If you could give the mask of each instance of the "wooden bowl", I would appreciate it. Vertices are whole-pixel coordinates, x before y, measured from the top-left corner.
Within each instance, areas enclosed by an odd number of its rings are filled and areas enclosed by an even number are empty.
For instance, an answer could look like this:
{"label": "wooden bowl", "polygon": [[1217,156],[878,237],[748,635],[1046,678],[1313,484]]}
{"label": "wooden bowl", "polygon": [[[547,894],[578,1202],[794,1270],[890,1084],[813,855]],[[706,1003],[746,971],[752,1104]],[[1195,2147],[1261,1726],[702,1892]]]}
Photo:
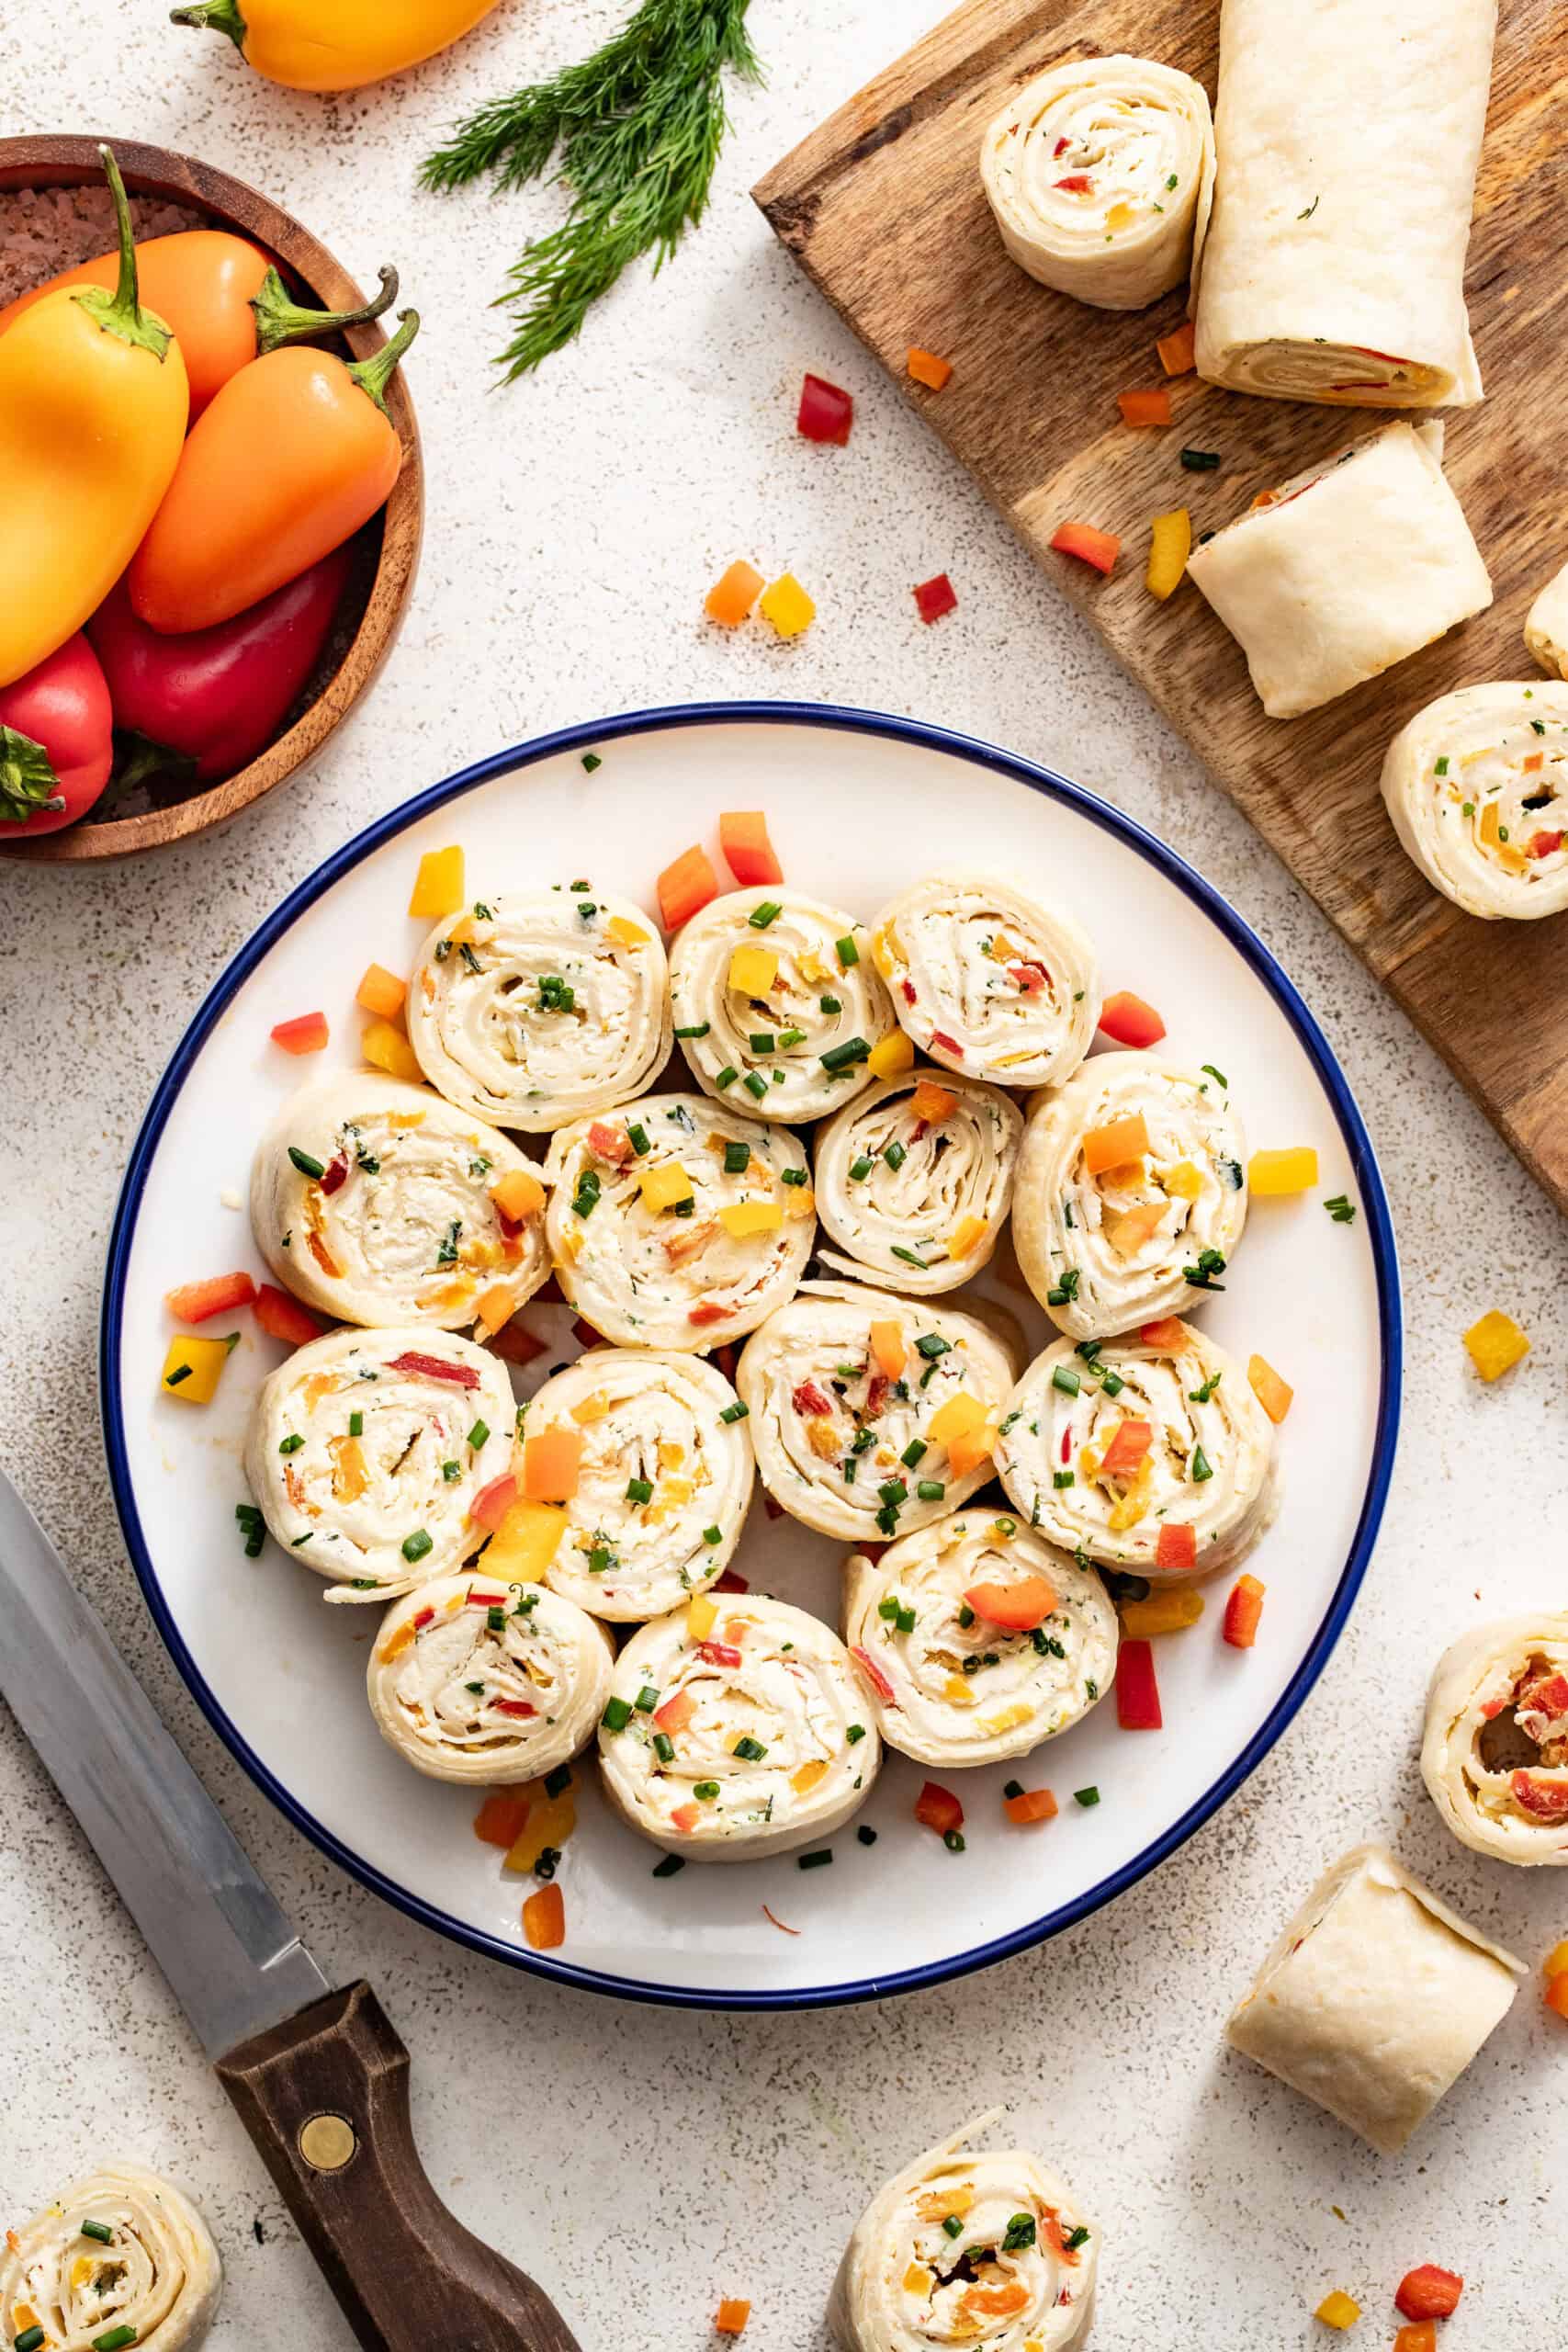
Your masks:
{"label": "wooden bowl", "polygon": [[[404,451],[400,477],[384,509],[355,537],[358,564],[344,604],[358,597],[363,606],[345,648],[338,632],[335,657],[311,684],[312,700],[250,763],[222,781],[189,786],[150,809],[84,820],[57,832],[0,842],[0,854],[48,862],[72,862],[122,855],[197,835],[224,821],[284,782],[314,755],[373,681],[391,648],[412,590],[423,527],[423,469],[412,405],[400,368],[387,390],[388,408]],[[292,216],[239,180],[186,155],[117,138],[111,142],[129,193],[183,204],[265,248],[307,297],[335,311],[362,306],[367,298],[325,247]],[[0,140],[0,190],[103,184],[96,138],[32,134]],[[386,341],[378,324],[348,329],[345,338],[356,358],[367,358]]]}

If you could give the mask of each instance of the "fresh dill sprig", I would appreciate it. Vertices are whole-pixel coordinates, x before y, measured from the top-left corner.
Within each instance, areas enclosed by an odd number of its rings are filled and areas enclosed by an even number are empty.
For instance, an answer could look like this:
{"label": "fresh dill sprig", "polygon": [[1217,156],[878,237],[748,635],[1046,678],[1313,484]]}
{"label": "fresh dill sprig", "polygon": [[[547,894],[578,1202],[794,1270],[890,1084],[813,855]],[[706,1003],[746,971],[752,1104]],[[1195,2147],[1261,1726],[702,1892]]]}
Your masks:
{"label": "fresh dill sprig", "polygon": [[744,24],[750,0],[645,0],[620,32],[586,61],[486,106],[457,126],[449,142],[424,160],[419,178],[428,190],[449,191],[489,175],[506,191],[542,176],[558,148],[559,174],[573,192],[570,211],[562,227],[529,244],[511,270],[509,289],[496,302],[516,315],[515,334],[497,360],[512,381],[577,334],[593,300],[611,287],[629,262],[654,248],[656,271],[703,213],[728,120],[722,90],[725,68],[754,80],[760,69]]}

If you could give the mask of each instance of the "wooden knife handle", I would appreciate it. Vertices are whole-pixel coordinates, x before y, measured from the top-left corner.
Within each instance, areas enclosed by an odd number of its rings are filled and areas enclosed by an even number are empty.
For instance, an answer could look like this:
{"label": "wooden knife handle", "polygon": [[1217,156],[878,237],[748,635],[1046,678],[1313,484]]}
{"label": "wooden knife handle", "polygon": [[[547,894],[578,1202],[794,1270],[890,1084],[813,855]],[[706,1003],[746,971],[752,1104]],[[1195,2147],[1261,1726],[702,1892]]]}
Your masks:
{"label": "wooden knife handle", "polygon": [[216,2072],[366,2352],[581,2352],[576,2341],[547,2298],[533,2281],[459,2224],[437,2196],[416,2154],[409,2109],[409,2054],[367,1983],[359,1981],[225,2055]]}

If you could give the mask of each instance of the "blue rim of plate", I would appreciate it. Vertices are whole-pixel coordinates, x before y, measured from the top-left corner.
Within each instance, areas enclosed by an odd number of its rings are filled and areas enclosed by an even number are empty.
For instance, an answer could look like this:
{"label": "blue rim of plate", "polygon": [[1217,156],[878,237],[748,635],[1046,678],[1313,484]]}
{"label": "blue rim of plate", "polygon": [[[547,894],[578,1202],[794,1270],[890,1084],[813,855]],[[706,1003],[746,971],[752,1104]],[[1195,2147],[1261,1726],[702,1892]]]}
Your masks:
{"label": "blue rim of plate", "polygon": [[[446,778],[374,821],[326,858],[259,927],[210,989],[160,1079],[130,1158],[110,1233],[99,1348],[100,1389],[109,1478],[130,1556],[153,1621],[181,1675],[212,1727],[265,1795],[321,1851],[400,1912],[468,1949],[564,1985],[663,2007],[761,2011],[844,2006],[938,1985],[1033,1948],[1107,1905],[1169,1857],[1244,1783],[1292,1721],[1327,1663],[1365,1577],[1386,1503],[1396,1446],[1402,1382],[1403,1327],[1396,1247],[1385,1191],[1365,1124],[1337,1061],[1303,999],[1258,936],[1190,865],[1132,820],[1070,780],[998,747],[927,722],[829,704],[750,700],[658,707],[566,728],[500,752]],[[367,1863],[301,1806],[263,1762],[217,1701],[188,1650],[165,1599],[142,1532],[126,1453],[118,1362],[126,1280],[142,1193],[154,1152],[189,1069],[235,992],[295,920],[367,855],[432,812],[485,784],[564,752],[590,751],[628,735],[683,728],[739,724],[816,726],[911,744],[963,758],[1066,805],[1134,851],[1194,901],[1263,982],[1297,1035],[1329,1100],[1348,1151],[1371,1244],[1382,1350],[1374,1448],[1363,1507],[1336,1592],[1305,1657],[1268,1719],[1231,1765],[1163,1835],[1093,1889],[1008,1935],[924,1967],[825,1986],[775,1992],[671,1985],[623,1977],[551,1959],[474,1928],[412,1894]]]}

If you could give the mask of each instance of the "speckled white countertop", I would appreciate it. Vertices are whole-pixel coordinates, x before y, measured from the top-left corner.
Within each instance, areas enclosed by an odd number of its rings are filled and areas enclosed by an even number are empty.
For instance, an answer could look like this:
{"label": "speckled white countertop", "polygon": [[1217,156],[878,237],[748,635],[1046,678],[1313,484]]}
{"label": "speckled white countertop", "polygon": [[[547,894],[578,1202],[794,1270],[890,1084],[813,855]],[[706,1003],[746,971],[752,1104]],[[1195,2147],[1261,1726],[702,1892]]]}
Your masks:
{"label": "speckled white countertop", "polygon": [[[0,872],[1,1200],[0,1454],[333,1981],[367,1974],[414,2052],[416,2124],[433,2177],[466,2222],[538,2275],[594,2352],[613,2343],[704,2347],[721,2291],[753,2300],[746,2352],[818,2352],[826,2290],[852,2220],[886,2174],[974,2109],[1001,2099],[1106,2228],[1096,2344],[1105,2352],[1279,2352],[1327,2340],[1309,2312],[1337,2284],[1367,2307],[1352,2345],[1392,2342],[1392,2286],[1412,2263],[1439,2260],[1472,2281],[1443,2352],[1503,2352],[1559,2340],[1568,2311],[1562,2136],[1568,2041],[1532,1985],[1404,2161],[1382,2160],[1220,2045],[1221,2018],[1312,1876],[1346,1844],[1383,1834],[1461,1910],[1533,1962],[1568,1928],[1568,1882],[1483,1862],[1449,1840],[1421,1791],[1414,1757],[1427,1671],[1452,1631],[1529,1599],[1568,1596],[1561,1521],[1568,1469],[1562,1392],[1568,1230],[1459,1090],[774,244],[746,190],[795,140],[942,12],[941,0],[756,0],[767,88],[739,91],[708,221],[657,285],[637,269],[535,382],[491,391],[486,303],[525,230],[555,218],[555,197],[421,198],[413,163],[456,110],[586,50],[617,20],[619,0],[509,0],[456,53],[383,88],[318,104],[257,82],[224,45],[168,28],[159,0],[11,0],[0,14],[0,129],[136,134],[200,154],[286,200],[367,280],[390,256],[426,323],[409,372],[425,437],[430,503],[423,566],[400,645],[370,701],[312,772],[219,836],[137,863]],[[102,1256],[122,1162],[151,1090],[198,997],[276,898],[367,818],[476,754],[560,722],[666,700],[748,695],[817,696],[919,714],[1012,745],[1097,787],[1192,857],[1277,950],[1340,1052],[1382,1158],[1403,1252],[1409,1345],[1404,1440],[1382,1544],[1349,1631],[1301,1716],[1240,1796],[1155,1876],[1073,1933],[982,1978],[881,2007],[772,2018],[673,2014],[558,1992],[452,1949],[342,1877],[272,1811],[210,1734],[160,1648],[122,1554],[96,1423],[95,1346]],[[230,2352],[331,2352],[349,2336],[131,1925],[9,1718],[0,1710],[0,2220],[19,2218],[100,2149],[131,2150],[195,2186],[224,2245],[231,2290],[216,2339]],[[798,571],[819,601],[818,625],[793,646],[701,628],[700,594],[735,553]],[[792,433],[793,401],[806,367],[854,389],[858,423],[847,451],[814,450]],[[1488,1306],[1512,1311],[1535,1341],[1526,1366],[1489,1392],[1469,1374],[1459,1334]],[[961,609],[931,630],[917,621],[909,584],[946,567]]]}

